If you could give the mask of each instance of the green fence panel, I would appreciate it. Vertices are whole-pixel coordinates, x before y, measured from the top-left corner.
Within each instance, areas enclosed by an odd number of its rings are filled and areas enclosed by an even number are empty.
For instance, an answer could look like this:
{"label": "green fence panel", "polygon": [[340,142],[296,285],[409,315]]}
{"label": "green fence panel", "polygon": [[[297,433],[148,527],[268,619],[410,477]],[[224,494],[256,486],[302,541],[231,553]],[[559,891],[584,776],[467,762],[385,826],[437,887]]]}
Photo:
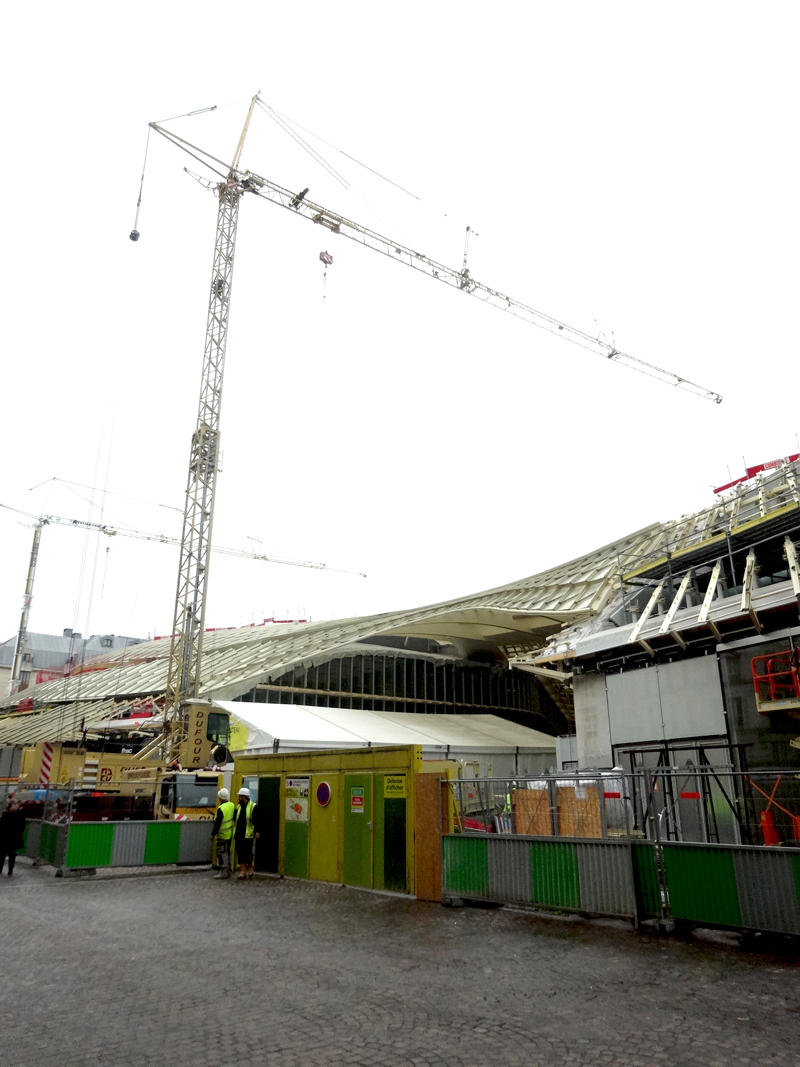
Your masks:
{"label": "green fence panel", "polygon": [[487,897],[489,893],[488,839],[466,835],[453,835],[443,837],[443,860],[444,892],[453,896],[474,897]]}
{"label": "green fence panel", "polygon": [[99,823],[73,823],[69,826],[64,864],[65,868],[92,868],[110,865],[114,834],[114,825]]}
{"label": "green fence panel", "polygon": [[632,842],[631,847],[631,860],[633,869],[634,889],[637,907],[638,919],[643,920],[658,917],[661,911],[661,888],[654,846],[648,842]]}
{"label": "green fence panel", "polygon": [[570,843],[549,841],[531,841],[531,863],[532,903],[577,910],[581,909],[580,888],[576,845]]}
{"label": "green fence panel", "polygon": [[42,827],[39,848],[39,857],[49,864],[54,865],[56,860],[57,846],[57,834],[58,828],[54,825],[43,824]]}
{"label": "green fence panel", "polygon": [[144,865],[169,864],[177,863],[180,849],[181,822],[155,822],[148,825],[145,844],[144,859]]}
{"label": "green fence panel", "polygon": [[670,915],[674,918],[715,925],[742,927],[742,921],[732,851],[723,847],[668,843],[662,846]]}

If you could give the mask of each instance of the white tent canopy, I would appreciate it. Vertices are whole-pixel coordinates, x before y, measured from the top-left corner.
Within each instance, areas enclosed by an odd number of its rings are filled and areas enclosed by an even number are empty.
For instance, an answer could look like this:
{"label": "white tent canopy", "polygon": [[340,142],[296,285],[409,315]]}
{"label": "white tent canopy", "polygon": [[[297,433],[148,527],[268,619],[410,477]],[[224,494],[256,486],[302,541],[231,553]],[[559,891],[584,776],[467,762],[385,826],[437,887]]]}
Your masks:
{"label": "white tent canopy", "polygon": [[282,753],[337,748],[359,748],[378,745],[414,744],[423,746],[423,756],[477,761],[485,771],[490,764],[497,774],[516,773],[520,759],[532,771],[538,766],[540,774],[555,762],[555,738],[492,715],[396,713],[351,709],[336,709],[284,704],[229,701],[215,701],[213,705],[231,713],[231,737],[229,746],[234,753],[261,754],[276,752]]}

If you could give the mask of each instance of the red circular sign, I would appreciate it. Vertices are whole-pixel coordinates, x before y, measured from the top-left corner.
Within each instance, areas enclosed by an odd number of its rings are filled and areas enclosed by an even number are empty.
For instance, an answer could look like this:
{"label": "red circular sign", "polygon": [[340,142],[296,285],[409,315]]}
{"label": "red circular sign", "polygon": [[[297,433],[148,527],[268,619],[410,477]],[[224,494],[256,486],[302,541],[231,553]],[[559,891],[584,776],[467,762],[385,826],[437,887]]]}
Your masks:
{"label": "red circular sign", "polygon": [[331,798],[331,790],[329,784],[323,780],[318,786],[316,792],[316,797],[318,804],[322,807],[327,806]]}

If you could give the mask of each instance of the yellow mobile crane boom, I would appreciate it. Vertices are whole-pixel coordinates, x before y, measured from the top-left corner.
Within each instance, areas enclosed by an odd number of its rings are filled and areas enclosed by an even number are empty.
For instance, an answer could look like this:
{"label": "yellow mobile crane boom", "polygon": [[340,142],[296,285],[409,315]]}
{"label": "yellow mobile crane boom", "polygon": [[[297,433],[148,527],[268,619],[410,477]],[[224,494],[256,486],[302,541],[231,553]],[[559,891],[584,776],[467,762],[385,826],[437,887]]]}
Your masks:
{"label": "yellow mobile crane boom", "polygon": [[[297,194],[239,166],[253,111],[260,98],[253,96],[232,163],[226,163],[153,121],[148,126],[208,168],[217,178],[204,184],[215,191],[219,201],[198,419],[191,444],[173,632],[165,706],[163,757],[169,764],[188,731],[187,703],[198,698],[208,574],[208,566],[219,450],[221,398],[239,207],[245,193],[260,196],[326,229],[346,237],[537,326],[629,368],[718,403],[723,399],[719,394],[670,371],[659,368],[507,296],[473,279],[465,263],[459,272],[306,199],[307,190]],[[129,237],[136,242],[140,236],[135,226]]]}

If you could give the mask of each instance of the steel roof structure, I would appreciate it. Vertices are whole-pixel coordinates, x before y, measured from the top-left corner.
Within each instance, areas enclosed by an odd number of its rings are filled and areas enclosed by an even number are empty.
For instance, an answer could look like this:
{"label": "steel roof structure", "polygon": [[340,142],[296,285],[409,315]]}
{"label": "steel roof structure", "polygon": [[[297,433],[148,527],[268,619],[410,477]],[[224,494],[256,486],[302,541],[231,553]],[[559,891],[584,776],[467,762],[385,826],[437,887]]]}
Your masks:
{"label": "steel roof structure", "polygon": [[[655,524],[572,561],[524,579],[466,597],[414,609],[332,621],[254,626],[212,631],[205,634],[201,695],[207,699],[232,700],[300,663],[309,664],[345,646],[375,636],[415,636],[453,644],[464,655],[477,648],[504,649],[508,655],[544,646],[548,636],[601,610],[618,585],[620,572],[635,565],[640,556],[654,549],[661,526]],[[25,689],[23,697],[32,699],[35,706],[131,699],[165,691],[170,641],[166,639],[146,642],[96,658],[71,677]],[[20,698],[19,694],[0,703],[0,708],[13,709]]]}

